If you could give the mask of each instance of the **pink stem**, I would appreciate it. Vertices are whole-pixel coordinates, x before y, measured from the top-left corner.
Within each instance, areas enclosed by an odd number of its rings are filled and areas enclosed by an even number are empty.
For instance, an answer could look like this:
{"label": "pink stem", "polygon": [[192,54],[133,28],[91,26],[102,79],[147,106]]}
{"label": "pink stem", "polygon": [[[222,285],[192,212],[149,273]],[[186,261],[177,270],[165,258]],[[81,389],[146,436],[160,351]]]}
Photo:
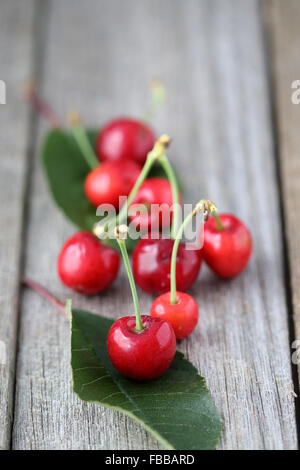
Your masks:
{"label": "pink stem", "polygon": [[32,105],[37,111],[40,115],[44,117],[47,122],[54,128],[58,128],[62,127],[61,121],[60,120],[54,112],[48,103],[41,98],[37,93],[34,87],[32,86],[31,85],[27,91],[27,96]]}
{"label": "pink stem", "polygon": [[67,312],[66,312],[64,303],[59,300],[52,295],[51,293],[38,283],[30,279],[25,278],[22,282],[23,284],[24,285],[30,288],[36,292],[51,303],[61,310],[66,317],[68,318]]}

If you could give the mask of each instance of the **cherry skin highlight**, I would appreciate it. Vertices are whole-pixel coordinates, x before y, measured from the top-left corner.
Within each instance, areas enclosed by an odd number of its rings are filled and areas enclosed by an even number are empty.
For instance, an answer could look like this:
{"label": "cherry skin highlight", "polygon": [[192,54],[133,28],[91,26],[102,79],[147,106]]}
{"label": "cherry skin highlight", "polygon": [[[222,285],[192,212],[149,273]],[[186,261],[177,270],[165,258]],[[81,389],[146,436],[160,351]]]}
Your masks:
{"label": "cherry skin highlight", "polygon": [[96,207],[102,204],[112,204],[117,210],[119,207],[119,196],[128,196],[133,186],[139,175],[141,170],[140,166],[133,161],[127,160],[129,161],[113,162],[106,161],[91,171],[87,176],[84,183],[84,187],[85,193],[90,202]]}
{"label": "cherry skin highlight", "polygon": [[[142,238],[138,242],[134,249],[132,256],[132,265],[134,277],[136,282],[140,288],[147,292],[155,295],[159,295],[170,290],[170,278],[171,258],[174,241],[170,239],[151,239]],[[178,250],[176,262],[176,283],[179,291],[185,291],[193,284],[197,277],[201,266],[202,258],[201,250],[186,250],[186,243],[180,243]]]}
{"label": "cherry skin highlight", "polygon": [[[153,229],[158,231],[163,228],[169,227],[172,220],[172,212],[171,208],[173,204],[172,189],[170,183],[166,178],[154,177],[144,181],[140,187],[136,195],[130,208],[130,220],[140,231],[147,231]],[[135,208],[133,206],[136,204],[143,204],[147,210],[139,213],[132,214]],[[153,204],[161,206],[161,211],[156,210],[159,208],[151,207]]]}
{"label": "cherry skin highlight", "polygon": [[197,325],[199,315],[198,306],[194,299],[188,294],[181,292],[176,292],[177,303],[173,304],[170,303],[170,291],[156,298],[156,299],[152,305],[150,312],[151,316],[165,320],[172,326],[177,339],[183,339],[190,335]]}
{"label": "cherry skin highlight", "polygon": [[96,152],[100,161],[111,161],[132,160],[142,166],[145,162],[147,154],[152,150],[155,142],[155,136],[151,128],[142,122],[140,121],[128,118],[120,118],[111,121],[106,126],[102,128],[98,136],[96,144]]}
{"label": "cherry skin highlight", "polygon": [[148,316],[149,315],[142,315],[142,322],[145,329],[140,332],[135,332],[136,319],[132,316],[123,317],[117,320],[112,326],[109,331],[107,341],[107,348],[110,359],[115,368],[124,376],[137,380],[149,380],[161,376],[168,369],[172,362],[176,351],[176,340],[174,332],[171,326],[165,320]]}
{"label": "cherry skin highlight", "polygon": [[110,286],[117,276],[120,264],[120,259],[118,253],[110,247],[104,245],[94,236],[86,231],[80,231],[68,239],[63,246],[59,254],[57,265],[58,273],[61,280],[68,287],[81,294],[92,295],[96,294],[104,290]]}
{"label": "cherry skin highlight", "polygon": [[252,250],[252,242],[250,232],[243,222],[233,215],[229,214],[220,214],[219,217],[225,230],[218,229],[217,224],[214,218],[210,218],[205,224],[204,229],[204,245],[202,250],[204,260],[213,271],[219,276],[223,278],[231,278],[237,276],[246,266],[250,258]]}

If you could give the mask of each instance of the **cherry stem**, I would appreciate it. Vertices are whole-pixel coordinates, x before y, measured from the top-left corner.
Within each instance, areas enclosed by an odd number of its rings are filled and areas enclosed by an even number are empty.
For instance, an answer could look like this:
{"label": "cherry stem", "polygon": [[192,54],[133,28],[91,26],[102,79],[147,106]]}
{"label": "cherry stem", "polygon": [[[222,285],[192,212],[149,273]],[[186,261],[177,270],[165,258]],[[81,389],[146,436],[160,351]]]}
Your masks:
{"label": "cherry stem", "polygon": [[119,236],[122,236],[117,233],[120,233],[122,229],[124,234],[128,230],[127,226],[122,225],[116,228],[117,235],[117,240],[123,259],[124,263],[127,273],[131,289],[134,306],[135,312],[136,322],[135,331],[139,333],[143,331],[144,329],[142,322],[139,303],[137,293],[136,287],[129,259],[125,241]]}
{"label": "cherry stem", "polygon": [[179,204],[179,190],[176,176],[172,167],[166,155],[165,154],[160,157],[159,161],[161,164],[166,174],[171,185],[172,191],[173,206],[173,210],[171,230],[171,238],[174,239],[176,234],[178,230],[179,222],[179,213],[180,209]]}
{"label": "cherry stem", "polygon": [[69,122],[70,122],[73,135],[87,163],[92,170],[99,165],[99,161],[89,140],[85,129],[81,124],[80,117],[78,113],[72,112],[69,115]]}
{"label": "cherry stem", "polygon": [[117,223],[123,223],[127,217],[128,209],[132,203],[140,187],[148,175],[154,163],[157,158],[154,150],[148,153],[146,161],[139,176],[134,185],[127,199],[126,203],[122,207],[118,215],[117,219]]}
{"label": "cherry stem", "polygon": [[221,231],[225,230],[225,227],[222,222],[220,218],[216,212],[213,212],[212,215],[214,218],[216,222],[217,228],[220,232]]}
{"label": "cherry stem", "polygon": [[22,284],[28,287],[36,292],[41,296],[47,300],[49,302],[54,305],[63,312],[63,313],[69,320],[69,309],[70,301],[67,302],[67,306],[65,306],[63,302],[54,297],[50,292],[38,283],[30,279],[26,278],[22,279]]}
{"label": "cherry stem", "polygon": [[165,155],[165,151],[168,146],[170,142],[170,138],[166,135],[162,135],[156,142],[152,150],[148,153],[146,161],[138,178],[128,197],[126,202],[119,213],[117,220],[117,223],[122,223],[127,217],[128,209],[132,203],[140,187],[146,178],[155,161],[158,160],[160,161],[163,156]]}
{"label": "cherry stem", "polygon": [[154,118],[161,107],[165,100],[165,90],[160,80],[155,79],[157,80],[152,80],[150,84],[151,88],[152,96],[152,100],[150,105],[146,113],[145,114],[143,121],[147,123],[150,123]]}
{"label": "cherry stem", "polygon": [[38,113],[54,128],[58,128],[63,127],[60,120],[55,113],[48,103],[40,97],[36,91],[35,87],[31,83],[25,86],[24,95]]}
{"label": "cherry stem", "polygon": [[[116,219],[116,223],[115,225],[124,223],[128,216],[128,210],[134,199],[140,187],[148,175],[155,161],[160,160],[164,154],[166,149],[170,142],[170,138],[166,135],[162,135],[156,142],[153,148],[147,155],[146,161],[139,176],[136,181],[125,203],[122,207]],[[108,226],[108,220],[104,227],[100,222],[95,224],[93,231],[94,234],[100,238],[102,238],[102,235],[106,230]]]}
{"label": "cherry stem", "polygon": [[179,244],[182,238],[184,231],[186,227],[194,216],[200,212],[205,213],[215,213],[217,210],[216,206],[209,200],[201,199],[194,208],[188,215],[184,220],[177,233],[175,239],[172,251],[171,261],[170,282],[170,304],[177,304],[176,285],[176,263]]}

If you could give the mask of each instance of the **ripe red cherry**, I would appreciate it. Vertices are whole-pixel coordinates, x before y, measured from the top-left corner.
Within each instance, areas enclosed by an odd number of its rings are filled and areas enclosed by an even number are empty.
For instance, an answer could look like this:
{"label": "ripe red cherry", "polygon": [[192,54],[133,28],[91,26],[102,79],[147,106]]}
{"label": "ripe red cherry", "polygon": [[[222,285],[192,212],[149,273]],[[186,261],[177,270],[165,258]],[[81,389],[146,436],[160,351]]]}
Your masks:
{"label": "ripe red cherry", "polygon": [[105,162],[91,171],[87,176],[84,184],[85,194],[92,204],[97,207],[102,204],[112,204],[115,208],[119,208],[119,196],[128,196],[135,182],[139,175],[141,170],[140,166],[133,161],[127,160],[128,161],[114,162]]}
{"label": "ripe red cherry", "polygon": [[[135,247],[132,257],[132,264],[134,277],[140,288],[149,293],[157,295],[164,293],[170,290],[170,276],[171,258],[174,241],[169,239],[151,239],[141,238]],[[178,290],[183,291],[187,290],[197,278],[201,266],[202,256],[200,250],[186,250],[186,243],[180,243],[179,246],[176,261],[176,272],[177,286]]]}
{"label": "ripe red cherry", "polygon": [[239,274],[246,266],[249,260],[252,250],[252,242],[250,233],[247,227],[236,216],[229,214],[220,214],[219,218],[224,230],[218,228],[217,222],[214,218],[210,218],[205,224],[204,229],[204,245],[202,250],[205,261],[216,274],[224,278],[231,278]]}
{"label": "ripe red cherry", "polygon": [[107,124],[100,132],[96,144],[96,151],[98,156],[101,161],[109,161],[132,160],[141,165],[144,164],[147,155],[153,147],[155,142],[155,136],[151,128],[142,122],[128,118],[119,118],[121,119],[116,119]]}
{"label": "ripe red cherry", "polygon": [[182,339],[190,335],[195,328],[198,322],[199,313],[197,304],[191,296],[185,293],[176,291],[176,295],[177,303],[171,304],[170,301],[171,293],[168,292],[158,297],[152,305],[150,312],[151,316],[165,320],[172,326],[177,339]]}
{"label": "ripe red cherry", "polygon": [[[151,227],[157,230],[170,226],[172,218],[172,212],[171,208],[173,203],[172,190],[171,185],[166,178],[156,177],[144,181],[140,187],[133,201],[131,208],[132,209],[134,204],[140,204],[144,205],[148,212],[141,212],[130,216],[130,221],[139,229],[143,231],[151,230]],[[153,204],[161,206],[161,211],[156,210],[156,209],[150,206]]]}
{"label": "ripe red cherry", "polygon": [[80,231],[68,239],[63,246],[60,252],[57,265],[58,273],[63,283],[77,292],[88,295],[96,294],[109,287],[116,277],[118,273],[120,262],[118,253],[113,249],[104,245],[95,237],[87,231]]}
{"label": "ripe red cherry", "polygon": [[176,340],[174,332],[171,326],[164,320],[143,315],[142,320],[144,330],[140,332],[135,332],[136,319],[132,316],[122,317],[113,324],[108,333],[107,344],[108,354],[115,368],[122,374],[130,378],[138,380],[148,380],[153,379],[161,375],[168,369],[172,362],[176,351]]}

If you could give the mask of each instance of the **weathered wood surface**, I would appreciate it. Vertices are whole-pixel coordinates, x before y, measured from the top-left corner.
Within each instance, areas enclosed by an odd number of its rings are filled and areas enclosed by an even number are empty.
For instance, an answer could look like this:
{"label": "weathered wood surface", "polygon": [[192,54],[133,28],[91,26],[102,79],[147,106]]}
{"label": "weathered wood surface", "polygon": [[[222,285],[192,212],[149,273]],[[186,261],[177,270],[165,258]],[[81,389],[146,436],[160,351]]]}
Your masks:
{"label": "weathered wood surface", "polygon": [[[266,3],[266,18],[268,22],[269,39],[272,69],[274,81],[276,121],[278,132],[278,146],[282,187],[284,217],[286,226],[287,252],[290,271],[290,279],[292,295],[292,304],[296,343],[292,344],[294,358],[294,362],[300,364],[300,355],[296,356],[296,350],[300,351],[300,234],[299,230],[300,224],[300,160],[299,156],[300,146],[300,135],[299,131],[300,117],[299,91],[300,79],[300,64],[299,53],[300,31],[299,27],[300,9],[300,2],[296,0],[289,1],[288,6],[279,0]],[[298,79],[297,89],[292,88],[293,83]],[[295,96],[296,104],[292,100],[292,95],[297,92]]]}
{"label": "weathered wood surface", "polygon": [[[79,109],[86,124],[102,123],[115,114],[143,115],[147,99],[147,83],[150,77],[161,77],[168,91],[167,104],[154,124],[159,132],[168,132],[174,139],[170,153],[186,184],[185,201],[194,202],[201,196],[213,199],[222,211],[234,211],[252,227],[254,254],[247,271],[231,282],[218,281],[205,267],[191,292],[199,303],[201,319],[196,332],[178,346],[201,371],[222,414],[224,429],[219,449],[296,449],[297,442],[286,302],[285,297],[282,246],[279,218],[279,202],[272,139],[269,96],[259,7],[256,1],[157,1],[75,1],[57,0],[43,4],[47,11],[39,13],[48,19],[43,28],[45,37],[42,58],[41,91],[63,118],[69,109]],[[25,290],[22,295],[12,446],[16,449],[158,449],[157,442],[130,419],[110,410],[81,403],[72,392],[69,362],[69,329],[65,320],[34,293]],[[62,300],[72,295],[74,305],[115,318],[133,311],[124,270],[111,290],[102,295],[89,299],[75,295],[61,285],[56,275],[56,258],[62,243],[75,229],[68,224],[54,206],[47,191],[38,160],[41,141],[47,127],[39,121],[30,188],[25,259],[25,274],[47,286]],[[145,312],[150,308],[152,298],[140,293]]]}
{"label": "weathered wood surface", "polygon": [[0,239],[0,379],[0,449],[6,449],[10,445],[13,414],[14,382],[15,374],[15,357],[17,330],[19,283],[19,272],[20,266],[23,228],[22,230],[29,137],[29,128],[30,118],[27,105],[21,103],[20,96],[22,86],[32,73],[33,59],[33,1],[21,2],[13,1],[7,2],[1,2],[0,27],[0,78],[6,83],[6,104],[0,104],[0,147],[1,151],[0,166],[1,181],[0,186],[0,198],[1,202],[0,219],[1,234]]}

